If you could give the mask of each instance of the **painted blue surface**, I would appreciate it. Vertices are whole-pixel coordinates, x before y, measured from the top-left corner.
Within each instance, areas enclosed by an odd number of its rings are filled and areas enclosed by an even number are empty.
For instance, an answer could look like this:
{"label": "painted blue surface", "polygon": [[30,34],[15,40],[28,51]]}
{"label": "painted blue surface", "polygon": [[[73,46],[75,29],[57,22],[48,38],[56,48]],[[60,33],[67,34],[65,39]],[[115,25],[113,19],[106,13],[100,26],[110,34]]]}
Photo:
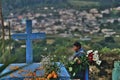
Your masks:
{"label": "painted blue surface", "polygon": [[12,38],[16,40],[16,39],[19,40],[23,40],[27,39],[27,34],[25,33],[20,33],[18,34],[14,34],[13,33]]}
{"label": "painted blue surface", "polygon": [[28,63],[28,64],[33,62],[33,55],[32,44],[32,40],[39,39],[45,39],[46,35],[45,33],[32,33],[32,20],[27,20],[26,23],[26,33],[13,34],[12,37],[13,39],[22,40],[26,40],[26,63]]}
{"label": "painted blue surface", "polygon": [[4,65],[2,64],[0,64],[0,67]]}
{"label": "painted blue surface", "polygon": [[112,80],[120,80],[120,61],[115,61],[114,63],[114,67],[112,71]]}
{"label": "painted blue surface", "polygon": [[85,80],[89,80],[89,68],[90,67],[86,68],[85,73]]}
{"label": "painted blue surface", "polygon": [[[25,77],[26,74],[31,71],[31,72],[34,72],[37,68],[39,68],[41,65],[40,63],[34,63],[32,64],[23,68],[22,70],[24,70],[25,72],[19,73],[19,71],[16,71],[16,72],[12,73],[12,75],[14,75],[15,77],[12,77],[9,75],[1,79],[0,80],[6,80],[7,78],[8,80],[23,80],[24,78],[27,78],[27,77]],[[66,69],[65,68],[64,66],[62,66],[60,67],[60,73],[57,74],[59,75],[59,80],[70,80],[70,77]],[[27,65],[27,63],[21,63],[21,64],[12,64],[7,67],[1,74],[3,74],[12,70],[10,68],[14,66],[19,66],[19,67]],[[43,70],[38,70],[36,71],[36,76],[40,77],[40,76],[43,76],[44,72]],[[57,63],[60,64],[60,63]],[[27,72],[27,71],[29,71]],[[15,77],[17,77],[15,78]]]}

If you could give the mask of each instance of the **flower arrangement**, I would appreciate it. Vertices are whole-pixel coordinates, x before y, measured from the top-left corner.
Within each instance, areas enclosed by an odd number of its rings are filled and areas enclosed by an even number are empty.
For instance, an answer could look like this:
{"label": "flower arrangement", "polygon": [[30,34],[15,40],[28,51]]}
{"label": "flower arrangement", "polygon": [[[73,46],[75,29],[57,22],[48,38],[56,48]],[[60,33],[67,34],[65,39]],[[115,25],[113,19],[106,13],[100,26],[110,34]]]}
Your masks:
{"label": "flower arrangement", "polygon": [[87,50],[87,56],[90,63],[94,63],[94,62],[98,65],[100,65],[102,61],[100,60],[99,59],[98,51],[89,50],[88,52]]}
{"label": "flower arrangement", "polygon": [[[42,56],[42,59],[40,63],[41,63],[41,66],[40,66],[33,71],[21,69],[18,71],[18,74],[26,78],[23,79],[25,80],[57,80],[59,76],[58,74],[59,74],[60,69],[63,65],[60,63],[55,62],[56,57],[57,59],[56,55],[52,56],[51,55],[47,56]],[[10,70],[16,70],[20,68],[19,66],[14,66],[10,67]],[[43,71],[43,73],[38,76],[36,73],[38,72],[36,71]],[[17,78],[17,76],[13,74],[10,74],[10,77],[13,78]]]}
{"label": "flower arrangement", "polygon": [[48,57],[43,57],[42,61],[41,62],[42,68],[43,66],[44,73],[44,77],[48,79],[48,80],[51,79],[57,79],[58,78],[58,74],[56,73],[59,73],[61,64],[58,65],[55,61],[54,63],[54,60],[52,56],[46,56]]}
{"label": "flower arrangement", "polygon": [[77,56],[74,60],[69,62],[68,65],[68,70],[72,78],[73,77],[77,74],[77,72],[81,70],[85,70],[89,64],[88,59],[85,55],[84,56],[78,57]]}
{"label": "flower arrangement", "polygon": [[99,59],[98,51],[96,51],[90,50],[86,52],[88,53],[84,55],[79,57],[74,58],[74,60],[70,61],[68,64],[68,70],[71,76],[74,77],[78,72],[79,71],[85,71],[86,68],[90,66],[88,65],[92,65],[95,64],[100,65],[102,61]]}

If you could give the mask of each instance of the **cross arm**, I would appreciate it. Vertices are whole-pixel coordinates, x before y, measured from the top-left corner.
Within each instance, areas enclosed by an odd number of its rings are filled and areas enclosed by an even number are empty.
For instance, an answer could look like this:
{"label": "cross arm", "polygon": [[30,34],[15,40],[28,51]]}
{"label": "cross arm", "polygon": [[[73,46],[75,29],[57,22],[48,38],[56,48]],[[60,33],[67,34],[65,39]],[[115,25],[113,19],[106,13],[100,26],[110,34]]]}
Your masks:
{"label": "cross arm", "polygon": [[17,34],[13,34],[12,36],[12,39],[24,40],[27,39],[27,34],[21,33]]}
{"label": "cross arm", "polygon": [[30,35],[30,39],[33,39],[31,40],[36,39],[45,39],[46,35],[45,33],[33,33],[31,34]]}

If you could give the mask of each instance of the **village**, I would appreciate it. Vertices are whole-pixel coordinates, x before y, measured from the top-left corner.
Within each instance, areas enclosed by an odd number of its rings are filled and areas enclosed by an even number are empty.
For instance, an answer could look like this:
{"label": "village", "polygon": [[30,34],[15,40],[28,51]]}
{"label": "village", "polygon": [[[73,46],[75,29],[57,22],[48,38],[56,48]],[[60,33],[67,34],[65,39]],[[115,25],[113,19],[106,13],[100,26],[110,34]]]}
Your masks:
{"label": "village", "polygon": [[[104,15],[109,15],[112,10],[120,11],[120,7],[115,8],[111,9],[107,9],[103,10],[100,11],[94,8],[89,10],[90,11],[81,11],[73,9],[56,9],[53,7],[44,7],[43,10],[47,12],[37,13],[33,12],[28,10],[27,13],[24,13],[20,14],[19,12],[15,13],[10,13],[8,17],[5,20],[4,25],[7,26],[8,24],[8,22],[10,22],[11,32],[11,34],[16,33],[25,32],[25,20],[29,19],[32,20],[33,26],[33,33],[36,32],[44,32],[49,35],[56,35],[62,37],[79,37],[83,39],[81,40],[91,40],[91,37],[88,35],[81,36],[79,33],[86,34],[94,34],[98,35],[100,34],[105,37],[108,36],[117,35],[115,36],[119,37],[119,33],[117,33],[114,29],[110,28],[101,28],[101,24],[105,24],[104,25],[111,23],[112,24],[116,21],[120,22],[120,17],[116,18],[104,18]],[[8,39],[8,30],[5,31],[6,35],[5,39]],[[38,9],[39,11],[39,8]]]}

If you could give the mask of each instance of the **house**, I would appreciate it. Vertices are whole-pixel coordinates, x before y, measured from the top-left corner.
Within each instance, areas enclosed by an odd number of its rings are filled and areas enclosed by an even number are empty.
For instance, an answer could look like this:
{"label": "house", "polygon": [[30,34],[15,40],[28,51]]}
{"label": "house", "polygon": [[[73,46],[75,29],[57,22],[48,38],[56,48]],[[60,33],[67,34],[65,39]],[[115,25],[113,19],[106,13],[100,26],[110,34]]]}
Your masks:
{"label": "house", "polygon": [[108,35],[113,35],[117,33],[112,29],[103,29],[101,30],[103,34]]}
{"label": "house", "polygon": [[107,24],[109,22],[110,23],[114,23],[114,19],[107,19]]}
{"label": "house", "polygon": [[98,14],[98,10],[94,8],[95,9],[90,9],[90,11],[89,12],[94,14]]}
{"label": "house", "polygon": [[60,37],[72,37],[72,34],[60,33],[62,34],[59,34]]}
{"label": "house", "polygon": [[87,36],[86,36],[79,39],[82,41],[91,41],[93,39]]}
{"label": "house", "polygon": [[109,14],[110,12],[110,10],[108,9],[106,9],[100,12],[103,14]]}
{"label": "house", "polygon": [[120,11],[120,7],[116,7],[118,8],[115,8],[115,10]]}

